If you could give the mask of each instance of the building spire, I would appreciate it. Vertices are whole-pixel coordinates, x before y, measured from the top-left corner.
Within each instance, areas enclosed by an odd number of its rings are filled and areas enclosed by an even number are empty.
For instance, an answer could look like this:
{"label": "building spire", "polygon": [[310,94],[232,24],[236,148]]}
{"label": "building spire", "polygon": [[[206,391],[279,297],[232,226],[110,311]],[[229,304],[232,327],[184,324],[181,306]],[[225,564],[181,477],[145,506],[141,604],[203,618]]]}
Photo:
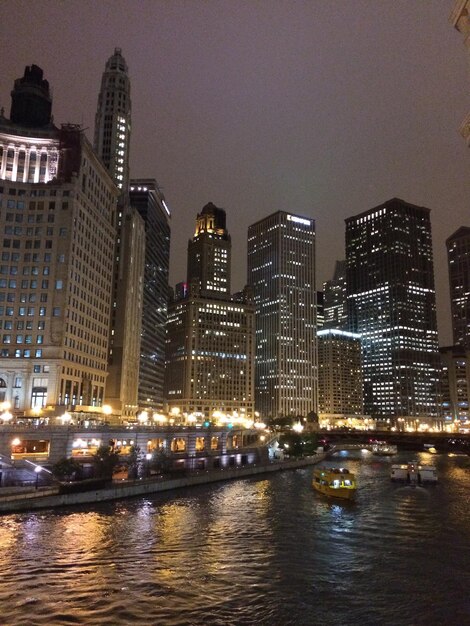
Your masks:
{"label": "building spire", "polygon": [[131,111],[130,82],[128,74],[128,68],[120,48],[115,48],[114,53],[107,61],[102,78],[95,121],[94,148],[102,160],[116,184],[124,193],[128,193],[129,181],[129,154],[131,127]]}

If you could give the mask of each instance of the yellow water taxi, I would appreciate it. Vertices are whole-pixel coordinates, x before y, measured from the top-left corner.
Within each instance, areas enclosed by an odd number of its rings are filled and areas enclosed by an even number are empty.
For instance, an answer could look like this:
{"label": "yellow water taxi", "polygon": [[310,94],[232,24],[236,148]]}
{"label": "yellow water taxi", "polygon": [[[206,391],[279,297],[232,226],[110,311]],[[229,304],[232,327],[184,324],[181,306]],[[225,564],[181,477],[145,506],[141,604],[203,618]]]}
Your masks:
{"label": "yellow water taxi", "polygon": [[357,489],[355,475],[345,468],[314,468],[312,485],[314,489],[326,495],[344,499],[352,499]]}

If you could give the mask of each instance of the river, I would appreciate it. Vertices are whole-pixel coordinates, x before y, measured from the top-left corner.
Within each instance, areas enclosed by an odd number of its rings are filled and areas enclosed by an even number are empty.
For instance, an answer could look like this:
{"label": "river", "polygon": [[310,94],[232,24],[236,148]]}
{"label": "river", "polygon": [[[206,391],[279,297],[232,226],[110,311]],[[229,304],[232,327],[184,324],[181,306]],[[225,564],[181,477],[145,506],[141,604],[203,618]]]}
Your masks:
{"label": "river", "polygon": [[[389,479],[391,459],[364,453],[344,454],[327,465],[344,465],[356,473],[360,488],[354,503],[329,500],[311,489],[312,468],[277,473],[268,477],[220,483],[124,501],[59,510],[6,515],[0,518],[0,626],[124,625],[319,626],[387,625],[394,626],[470,625],[470,458],[466,456],[415,454],[423,462],[433,461],[438,467],[440,484],[423,488],[394,485]],[[413,455],[408,453],[393,457],[393,462],[409,460]]]}

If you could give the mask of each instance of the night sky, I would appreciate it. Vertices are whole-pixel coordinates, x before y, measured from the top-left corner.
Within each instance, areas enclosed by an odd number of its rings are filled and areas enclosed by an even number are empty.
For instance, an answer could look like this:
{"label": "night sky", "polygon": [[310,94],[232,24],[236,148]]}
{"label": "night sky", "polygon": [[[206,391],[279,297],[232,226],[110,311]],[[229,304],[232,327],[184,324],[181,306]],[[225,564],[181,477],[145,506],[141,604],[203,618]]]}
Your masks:
{"label": "night sky", "polygon": [[97,97],[106,59],[120,46],[129,67],[132,89],[131,177],[156,177],[172,210],[171,284],[185,278],[187,240],[193,233],[196,214],[209,200],[225,209],[233,246],[233,291],[246,283],[246,232],[249,224],[279,209],[315,218],[317,227],[317,287],[332,276],[335,260],[344,257],[344,220],[395,196],[431,209],[441,345],[451,343],[445,239],[461,225],[470,226],[470,152],[457,130],[470,109],[468,60],[463,38],[448,22],[454,0],[306,0],[123,1],[0,2],[0,103],[9,115],[11,90],[14,79],[23,75],[24,66],[34,63],[42,67],[54,93],[53,111],[56,124],[67,122],[83,124],[92,140]]}

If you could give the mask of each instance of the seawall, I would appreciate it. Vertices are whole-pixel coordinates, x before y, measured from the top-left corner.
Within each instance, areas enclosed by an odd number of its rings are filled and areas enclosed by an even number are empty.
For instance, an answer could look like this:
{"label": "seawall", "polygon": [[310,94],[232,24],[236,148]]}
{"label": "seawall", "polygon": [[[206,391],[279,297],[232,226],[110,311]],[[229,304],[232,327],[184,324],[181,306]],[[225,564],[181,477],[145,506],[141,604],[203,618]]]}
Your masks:
{"label": "seawall", "polygon": [[255,465],[233,469],[224,469],[207,471],[180,478],[169,479],[157,478],[150,478],[137,481],[116,483],[105,489],[87,491],[82,493],[58,494],[58,488],[43,489],[35,491],[4,495],[0,492],[0,513],[8,513],[92,503],[116,500],[178,489],[193,486],[271,473],[284,470],[301,468],[313,465],[325,459],[328,454],[322,453],[296,460],[277,461],[266,465]]}

